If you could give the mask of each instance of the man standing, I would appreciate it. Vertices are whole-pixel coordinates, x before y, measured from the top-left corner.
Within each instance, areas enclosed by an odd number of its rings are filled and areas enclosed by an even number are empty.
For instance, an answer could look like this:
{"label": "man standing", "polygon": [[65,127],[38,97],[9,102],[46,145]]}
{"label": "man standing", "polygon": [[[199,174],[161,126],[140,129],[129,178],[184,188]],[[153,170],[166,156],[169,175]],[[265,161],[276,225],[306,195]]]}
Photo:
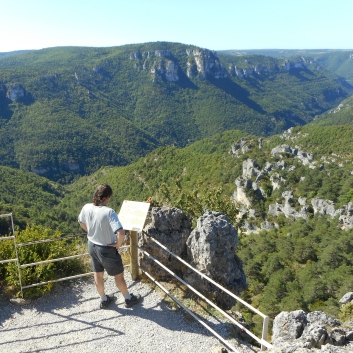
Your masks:
{"label": "man standing", "polygon": [[104,285],[104,269],[109,275],[114,276],[116,285],[125,298],[125,306],[130,307],[140,301],[141,295],[134,295],[129,293],[127,287],[124,277],[124,269],[121,257],[118,251],[119,247],[124,243],[125,233],[121,224],[115,211],[107,206],[113,193],[111,187],[107,184],[101,184],[95,190],[93,199],[93,203],[84,205],[79,215],[78,220],[81,227],[87,232],[88,242],[88,249],[91,259],[91,264],[94,275],[95,284],[98,292],[101,297],[100,309],[105,309],[114,299],[113,295],[109,296],[105,294]]}

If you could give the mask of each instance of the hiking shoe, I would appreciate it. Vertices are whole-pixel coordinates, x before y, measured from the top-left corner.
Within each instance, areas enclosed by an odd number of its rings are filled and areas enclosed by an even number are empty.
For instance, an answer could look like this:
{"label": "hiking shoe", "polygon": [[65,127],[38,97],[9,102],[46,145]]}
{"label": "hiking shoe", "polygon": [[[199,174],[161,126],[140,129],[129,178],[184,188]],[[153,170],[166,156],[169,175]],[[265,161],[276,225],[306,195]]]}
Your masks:
{"label": "hiking shoe", "polygon": [[128,308],[136,304],[140,301],[141,297],[141,295],[135,295],[131,294],[131,299],[129,300],[126,299],[125,302],[125,307]]}
{"label": "hiking shoe", "polygon": [[100,309],[106,309],[109,305],[114,299],[114,295],[106,295],[107,299],[106,301],[101,301],[100,305]]}

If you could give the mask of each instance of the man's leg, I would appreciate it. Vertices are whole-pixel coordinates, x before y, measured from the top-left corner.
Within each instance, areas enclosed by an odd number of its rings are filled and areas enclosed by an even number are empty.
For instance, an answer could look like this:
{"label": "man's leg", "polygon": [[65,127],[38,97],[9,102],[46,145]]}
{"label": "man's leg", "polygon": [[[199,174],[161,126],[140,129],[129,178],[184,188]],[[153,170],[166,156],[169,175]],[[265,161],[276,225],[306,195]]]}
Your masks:
{"label": "man's leg", "polygon": [[94,278],[96,287],[99,294],[102,298],[105,294],[104,287],[104,271],[102,272],[94,272]]}
{"label": "man's leg", "polygon": [[139,294],[135,295],[129,293],[127,287],[124,277],[124,273],[123,272],[115,276],[115,281],[118,288],[123,295],[125,300],[125,307],[130,307],[136,304],[140,301],[141,297]]}
{"label": "man's leg", "polygon": [[124,297],[129,293],[127,287],[124,277],[124,272],[123,272],[119,274],[114,276],[115,277],[115,281],[116,285],[120,291],[123,295]]}

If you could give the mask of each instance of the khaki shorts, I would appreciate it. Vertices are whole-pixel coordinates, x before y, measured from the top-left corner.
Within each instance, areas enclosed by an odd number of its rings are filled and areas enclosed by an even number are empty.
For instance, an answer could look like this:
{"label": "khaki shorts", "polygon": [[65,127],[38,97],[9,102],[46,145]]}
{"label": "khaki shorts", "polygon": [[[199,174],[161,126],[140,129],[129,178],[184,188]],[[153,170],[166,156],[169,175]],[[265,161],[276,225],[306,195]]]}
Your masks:
{"label": "khaki shorts", "polygon": [[93,272],[103,272],[105,269],[108,275],[114,276],[119,274],[123,272],[124,268],[121,257],[119,253],[115,247],[97,245],[89,241],[88,242],[88,251],[91,257],[91,265]]}

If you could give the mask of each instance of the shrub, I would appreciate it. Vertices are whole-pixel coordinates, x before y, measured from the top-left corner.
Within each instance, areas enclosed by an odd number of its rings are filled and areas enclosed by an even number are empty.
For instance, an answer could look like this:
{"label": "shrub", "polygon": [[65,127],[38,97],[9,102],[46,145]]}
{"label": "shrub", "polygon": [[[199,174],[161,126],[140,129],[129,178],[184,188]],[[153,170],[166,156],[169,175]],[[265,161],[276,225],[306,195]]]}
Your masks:
{"label": "shrub", "polygon": [[[81,247],[81,239],[58,240],[50,242],[33,244],[25,246],[18,247],[18,254],[20,265],[27,264],[75,255],[79,253]],[[84,272],[84,268],[83,261],[79,258],[75,259],[65,260],[52,263],[40,264],[20,269],[22,285],[24,286],[49,281],[68,276]],[[17,244],[36,241],[46,239],[53,239],[58,238],[62,235],[58,231],[54,231],[40,226],[29,226],[24,230],[16,233],[16,240]],[[0,280],[4,281],[6,285],[13,287],[18,295],[20,292],[20,287],[17,263],[13,262],[4,265],[0,274]],[[49,283],[50,284],[24,289],[24,297],[31,297],[41,295],[48,292],[52,288],[53,284]],[[5,241],[0,250],[0,259],[16,258],[15,249],[12,241]]]}
{"label": "shrub", "polygon": [[352,321],[353,321],[353,302],[349,302],[351,303],[344,304],[341,308],[339,317],[341,321],[345,322]]}

